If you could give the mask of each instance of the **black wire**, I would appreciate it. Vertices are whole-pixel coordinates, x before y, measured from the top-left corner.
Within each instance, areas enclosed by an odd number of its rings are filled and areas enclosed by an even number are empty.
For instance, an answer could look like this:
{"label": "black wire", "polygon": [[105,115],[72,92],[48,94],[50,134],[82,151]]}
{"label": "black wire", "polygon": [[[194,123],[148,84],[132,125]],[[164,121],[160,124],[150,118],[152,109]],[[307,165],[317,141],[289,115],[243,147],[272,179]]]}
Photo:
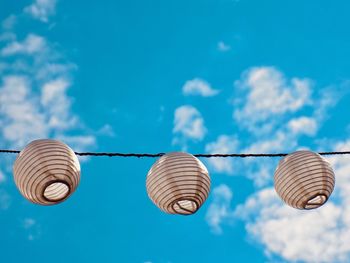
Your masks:
{"label": "black wire", "polygon": [[158,153],[154,154],[144,153],[122,153],[104,152],[99,152],[101,153],[95,152],[75,152],[76,155],[83,156],[98,156],[117,157],[135,157],[140,158],[147,157],[151,158],[160,157],[166,154],[164,153]]}
{"label": "black wire", "polygon": [[[124,153],[104,152],[75,152],[76,155],[83,156],[96,156],[119,157],[130,157],[145,158],[143,157],[150,158],[162,157],[166,153],[157,153],[153,154],[147,153]],[[213,158],[217,157],[222,158],[227,158],[231,157],[236,158],[259,157],[283,157],[289,154],[287,153],[264,153],[260,154],[248,153],[234,154],[236,153],[228,154],[223,154],[217,153],[219,154],[193,154],[197,157],[208,158]],[[349,155],[350,151],[337,152],[319,152],[320,155]],[[17,154],[21,151],[17,150],[0,149],[0,153],[15,153]]]}
{"label": "black wire", "polygon": [[20,151],[16,150],[0,150],[0,153],[20,153]]}

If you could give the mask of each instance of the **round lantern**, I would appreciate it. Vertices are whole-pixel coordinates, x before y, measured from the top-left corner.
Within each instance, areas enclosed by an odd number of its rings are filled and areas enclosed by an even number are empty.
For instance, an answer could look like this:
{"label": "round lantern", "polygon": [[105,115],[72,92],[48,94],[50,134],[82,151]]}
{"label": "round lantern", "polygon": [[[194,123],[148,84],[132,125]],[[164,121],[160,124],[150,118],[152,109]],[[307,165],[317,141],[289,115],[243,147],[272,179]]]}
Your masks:
{"label": "round lantern", "polygon": [[36,140],[27,145],[19,154],[16,160],[13,168],[14,180],[20,192],[25,198],[34,203],[44,205],[52,205],[57,204],[67,199],[76,189],[80,180],[80,165],[78,159],[73,151],[65,144],[56,140],[43,139]]}
{"label": "round lantern", "polygon": [[274,178],[275,182],[275,189],[284,202],[293,207],[299,209],[314,209],[323,205],[329,198],[334,188],[335,182],[335,178],[334,173],[330,165],[323,157],[316,153],[309,151],[298,151],[288,155],[281,160],[275,172]]}
{"label": "round lantern", "polygon": [[147,192],[151,200],[163,211],[167,213],[174,214],[188,215],[193,214],[199,209],[208,197],[210,189],[210,178],[207,169],[199,159],[190,154],[181,152],[176,152],[167,154],[158,159],[149,171],[146,182]]}

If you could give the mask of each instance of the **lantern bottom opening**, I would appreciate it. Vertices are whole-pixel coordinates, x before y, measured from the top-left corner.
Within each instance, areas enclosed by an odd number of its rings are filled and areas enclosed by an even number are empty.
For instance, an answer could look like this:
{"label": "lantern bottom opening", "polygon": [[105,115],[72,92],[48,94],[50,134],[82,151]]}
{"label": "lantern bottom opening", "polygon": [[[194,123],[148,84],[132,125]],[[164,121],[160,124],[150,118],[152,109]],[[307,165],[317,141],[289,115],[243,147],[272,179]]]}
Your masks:
{"label": "lantern bottom opening", "polygon": [[179,214],[186,215],[194,214],[199,208],[197,202],[195,201],[196,200],[183,198],[184,199],[176,200],[177,201],[173,202],[172,207],[175,212]]}
{"label": "lantern bottom opening", "polygon": [[46,187],[43,193],[43,197],[48,201],[53,202],[57,202],[63,200],[69,196],[70,192],[70,188],[68,184],[66,182],[62,181],[51,181]]}
{"label": "lantern bottom opening", "polygon": [[317,194],[317,195],[309,199],[305,205],[304,209],[314,209],[319,207],[323,205],[327,200],[328,199],[326,195],[322,194]]}

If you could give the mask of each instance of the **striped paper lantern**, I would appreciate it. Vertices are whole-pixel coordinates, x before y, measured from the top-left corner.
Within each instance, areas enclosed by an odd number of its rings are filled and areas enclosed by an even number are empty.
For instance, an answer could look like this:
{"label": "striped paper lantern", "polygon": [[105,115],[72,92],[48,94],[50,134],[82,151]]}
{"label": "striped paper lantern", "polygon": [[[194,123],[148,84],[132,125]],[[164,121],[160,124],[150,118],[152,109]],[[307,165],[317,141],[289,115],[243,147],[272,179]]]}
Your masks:
{"label": "striped paper lantern", "polygon": [[167,154],[159,158],[149,171],[146,182],[147,192],[153,203],[166,213],[186,215],[194,214],[202,205],[208,197],[210,189],[210,178],[207,169],[199,159],[190,154],[181,152],[176,152]]}
{"label": "striped paper lantern", "polygon": [[73,151],[65,144],[56,140],[43,139],[36,140],[27,145],[19,154],[15,162],[13,169],[14,179],[17,187],[23,196],[30,201],[37,204],[46,205],[52,205],[57,204],[67,199],[76,189],[80,180],[80,165],[78,159]]}
{"label": "striped paper lantern", "polygon": [[329,198],[334,188],[335,182],[335,178],[334,173],[330,165],[323,157],[316,153],[309,151],[298,151],[288,155],[281,160],[275,172],[274,178],[275,184],[275,188],[279,196],[283,199],[285,203],[295,208],[308,210],[317,208],[323,205]]}

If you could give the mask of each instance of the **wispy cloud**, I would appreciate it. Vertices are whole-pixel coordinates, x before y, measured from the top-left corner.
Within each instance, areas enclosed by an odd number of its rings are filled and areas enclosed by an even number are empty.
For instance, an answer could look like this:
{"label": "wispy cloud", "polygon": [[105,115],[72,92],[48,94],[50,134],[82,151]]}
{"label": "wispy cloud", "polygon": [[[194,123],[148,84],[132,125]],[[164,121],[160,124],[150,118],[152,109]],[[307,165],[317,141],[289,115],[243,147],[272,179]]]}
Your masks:
{"label": "wispy cloud", "polygon": [[236,100],[236,104],[239,108],[235,110],[233,115],[235,120],[241,123],[252,131],[257,130],[261,131],[262,128],[272,128],[265,125],[266,120],[273,118],[278,120],[279,116],[286,113],[291,113],[295,112],[306,105],[310,104],[311,90],[311,81],[307,79],[294,78],[288,79],[283,75],[283,73],[272,67],[255,67],[257,68],[252,68],[243,73],[241,80],[235,82],[235,87],[244,92],[249,92],[245,101]]}
{"label": "wispy cloud", "polygon": [[297,134],[304,134],[312,136],[316,134],[317,132],[318,126],[317,121],[315,118],[302,116],[303,117],[295,118],[293,119],[288,122],[288,126],[292,133]]}
{"label": "wispy cloud", "polygon": [[[39,138],[64,138],[68,140],[71,132],[78,129],[84,134],[84,126],[81,122],[78,116],[73,113],[71,109],[71,99],[67,94],[68,90],[72,87],[71,74],[75,67],[71,62],[63,62],[63,56],[49,44],[48,40],[41,36],[31,33],[21,42],[16,40],[8,40],[6,46],[1,50],[6,66],[6,71],[0,75],[0,121],[3,138],[11,147],[22,147],[31,140]],[[83,148],[94,144],[93,135],[88,135],[80,134],[78,140],[75,135],[72,147],[76,147]],[[87,140],[82,138],[87,135]]]}
{"label": "wispy cloud", "polygon": [[[63,137],[67,140],[74,142],[74,145],[81,148],[84,146],[94,145],[94,141],[91,136],[85,136],[81,135],[79,140],[70,140],[70,136],[64,134],[65,133],[80,127],[80,119],[70,111],[70,99],[66,94],[66,90],[71,84],[62,79],[53,80],[43,84],[38,93],[33,90],[33,80],[21,75],[9,75],[2,78],[3,83],[0,87],[0,120],[3,137],[12,147],[21,147],[33,139],[53,137]],[[89,138],[84,140],[84,137]]]}
{"label": "wispy cloud", "polygon": [[213,89],[209,83],[204,80],[199,78],[195,78],[186,82],[182,89],[184,95],[187,96],[192,95],[196,95],[205,97],[209,97],[217,95],[219,92],[219,90]]}
{"label": "wispy cloud", "polygon": [[212,190],[212,201],[207,211],[206,216],[206,220],[212,231],[216,234],[222,234],[222,224],[232,221],[234,217],[233,211],[231,207],[232,197],[233,199],[233,194],[230,188],[227,185],[223,184],[218,186]]}
{"label": "wispy cloud", "polygon": [[218,50],[222,52],[226,52],[230,50],[231,50],[231,46],[222,41],[219,41],[217,45]]}
{"label": "wispy cloud", "polygon": [[1,50],[1,55],[4,56],[9,56],[19,54],[32,55],[36,53],[41,52],[45,49],[46,45],[46,42],[44,38],[40,36],[33,34],[29,34],[23,42],[21,42],[15,41],[11,42]]}
{"label": "wispy cloud", "polygon": [[[225,153],[223,154],[233,153],[237,152],[239,144],[239,142],[236,136],[222,135],[220,135],[217,139],[216,141],[208,143],[205,148],[206,152],[213,154],[216,153]],[[214,171],[221,173],[225,173],[232,174],[233,172],[233,160],[230,158],[209,158],[207,161],[211,166]]]}
{"label": "wispy cloud", "polygon": [[39,103],[38,98],[31,94],[30,85],[30,80],[26,77],[19,75],[9,75],[2,78],[3,83],[0,87],[0,121],[1,125],[0,129],[5,140],[15,147],[24,145],[31,140],[38,138],[45,138],[48,134],[48,128],[45,121],[45,114],[39,110],[37,106]]}
{"label": "wispy cloud", "polygon": [[[336,99],[327,89],[321,88],[318,93],[312,94],[311,89],[313,81],[309,79],[303,79],[297,78],[287,79],[284,74],[273,67],[253,67],[243,73],[241,79],[234,83],[240,90],[239,92],[240,96],[234,105],[234,118],[240,129],[239,133],[249,138],[249,146],[241,143],[236,151],[247,153],[262,153],[271,152],[273,153],[293,151],[298,149],[299,139],[304,136],[310,137],[314,137],[325,120],[324,113],[333,105]],[[250,159],[244,159],[236,170],[240,173],[243,169],[246,176],[254,181],[256,186],[261,187],[270,183],[272,174],[276,164],[274,160],[265,160],[264,165],[260,165],[256,162]],[[308,115],[304,114],[308,111]]]}
{"label": "wispy cloud", "polygon": [[116,134],[115,133],[113,127],[109,124],[104,124],[97,132],[98,135],[101,135],[111,137],[115,137]]}
{"label": "wispy cloud", "polygon": [[73,115],[70,110],[71,104],[71,99],[66,95],[67,91],[71,84],[68,80],[63,77],[57,79],[51,80],[47,82],[42,86],[41,99],[42,104],[49,116],[47,117],[49,118],[47,124],[51,129],[62,130],[66,130],[70,128],[74,128],[79,121],[77,116]]}
{"label": "wispy cloud", "polygon": [[184,146],[188,140],[201,141],[204,137],[207,131],[207,130],[204,124],[204,120],[200,112],[194,107],[190,105],[184,105],[179,107],[175,110],[174,119],[174,125],[173,132],[175,136],[173,142],[175,144],[180,144]]}
{"label": "wispy cloud", "polygon": [[49,21],[49,17],[54,15],[57,1],[55,0],[35,0],[35,2],[28,6],[24,8],[24,12],[30,15],[34,18],[46,23]]}

